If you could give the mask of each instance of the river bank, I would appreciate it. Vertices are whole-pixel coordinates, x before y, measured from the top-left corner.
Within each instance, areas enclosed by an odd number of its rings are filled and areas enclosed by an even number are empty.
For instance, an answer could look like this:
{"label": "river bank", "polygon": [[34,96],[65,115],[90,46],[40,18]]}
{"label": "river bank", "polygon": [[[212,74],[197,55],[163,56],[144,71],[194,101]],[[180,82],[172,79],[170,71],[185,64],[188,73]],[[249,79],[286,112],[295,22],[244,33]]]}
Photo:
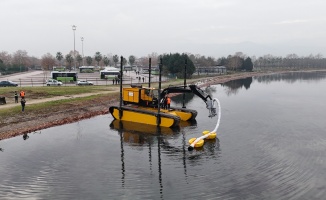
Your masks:
{"label": "river bank", "polygon": [[[0,140],[6,139],[20,135],[33,132],[55,126],[71,123],[99,115],[108,114],[109,106],[118,105],[119,99],[119,91],[115,91],[110,93],[94,94],[85,94],[82,96],[94,96],[90,99],[81,101],[66,101],[66,102],[54,107],[49,107],[41,111],[28,110],[28,103],[25,111],[7,119],[2,120],[0,128]],[[206,77],[194,79],[188,79],[187,84],[196,84],[200,87],[205,87],[209,85],[224,83],[228,81],[249,77],[271,74],[277,72],[245,72],[243,73],[238,73],[227,75],[221,75],[213,77]],[[53,101],[56,99],[47,99],[42,102]],[[174,82],[168,83],[172,85]],[[276,73],[282,73],[281,71]]]}

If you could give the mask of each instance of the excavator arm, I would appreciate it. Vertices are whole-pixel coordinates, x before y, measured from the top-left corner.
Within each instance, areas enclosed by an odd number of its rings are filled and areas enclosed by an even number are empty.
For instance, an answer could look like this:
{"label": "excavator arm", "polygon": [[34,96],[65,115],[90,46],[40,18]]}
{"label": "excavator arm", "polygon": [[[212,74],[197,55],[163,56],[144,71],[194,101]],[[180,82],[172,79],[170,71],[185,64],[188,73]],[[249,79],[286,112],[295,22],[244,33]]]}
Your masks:
{"label": "excavator arm", "polygon": [[162,90],[161,94],[161,98],[165,98],[167,94],[172,93],[193,93],[200,97],[204,102],[207,102],[208,98],[210,100],[212,100],[211,96],[195,85],[189,85],[185,87],[183,86],[171,86]]}
{"label": "excavator arm", "polygon": [[209,117],[212,117],[216,115],[216,109],[214,106],[213,100],[211,96],[201,89],[195,85],[189,85],[185,87],[183,86],[171,86],[167,88],[163,89],[160,95],[163,100],[162,101],[163,103],[168,94],[173,93],[193,93],[202,99],[206,104],[206,108],[209,109]]}

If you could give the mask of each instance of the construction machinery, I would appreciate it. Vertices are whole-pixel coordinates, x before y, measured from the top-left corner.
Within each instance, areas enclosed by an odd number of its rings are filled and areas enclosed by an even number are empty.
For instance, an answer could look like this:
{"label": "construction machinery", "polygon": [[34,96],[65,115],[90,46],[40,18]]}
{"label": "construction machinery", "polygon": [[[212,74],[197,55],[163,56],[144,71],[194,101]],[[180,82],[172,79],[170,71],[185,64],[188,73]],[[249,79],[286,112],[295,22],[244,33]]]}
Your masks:
{"label": "construction machinery", "polygon": [[167,109],[167,108],[163,106],[166,98],[172,93],[193,93],[201,98],[205,102],[207,107],[209,111],[209,116],[211,117],[216,115],[216,108],[214,108],[211,96],[205,92],[195,85],[179,86],[171,86],[161,90],[154,88],[146,88],[139,85],[131,85],[131,87],[127,87],[122,89],[122,105],[118,106],[113,106],[109,108],[109,110],[113,117],[118,120],[135,122],[138,123],[154,125],[165,127],[171,127],[178,126],[180,121],[185,121],[194,120],[197,115],[197,111],[192,109],[171,107]]}

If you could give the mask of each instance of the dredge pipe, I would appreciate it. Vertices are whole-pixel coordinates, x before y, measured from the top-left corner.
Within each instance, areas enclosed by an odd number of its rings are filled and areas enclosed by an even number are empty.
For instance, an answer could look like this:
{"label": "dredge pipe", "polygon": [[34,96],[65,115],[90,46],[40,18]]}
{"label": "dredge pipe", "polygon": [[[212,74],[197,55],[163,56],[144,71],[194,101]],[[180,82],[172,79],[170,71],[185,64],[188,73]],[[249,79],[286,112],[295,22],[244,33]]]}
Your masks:
{"label": "dredge pipe", "polygon": [[213,103],[216,102],[217,102],[218,108],[218,118],[217,123],[214,130],[210,132],[209,133],[202,136],[198,138],[194,141],[191,144],[188,148],[189,151],[192,151],[193,150],[196,143],[201,140],[206,138],[211,134],[216,133],[220,123],[221,115],[221,108],[219,100],[216,98],[213,99]]}

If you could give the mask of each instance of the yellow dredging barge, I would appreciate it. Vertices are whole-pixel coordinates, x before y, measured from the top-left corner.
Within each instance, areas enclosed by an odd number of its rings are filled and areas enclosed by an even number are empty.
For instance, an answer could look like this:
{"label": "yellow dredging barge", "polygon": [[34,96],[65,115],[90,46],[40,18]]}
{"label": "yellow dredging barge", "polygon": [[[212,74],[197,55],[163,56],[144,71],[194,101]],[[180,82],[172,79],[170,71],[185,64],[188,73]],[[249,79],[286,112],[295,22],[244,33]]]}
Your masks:
{"label": "yellow dredging barge", "polygon": [[[200,97],[206,104],[206,106],[209,110],[209,116],[216,116],[216,110],[213,105],[212,98],[205,92],[195,85],[179,86],[171,86],[162,90],[161,87],[161,74],[159,80],[159,88],[146,88],[139,85],[132,85],[129,87],[122,88],[122,81],[120,81],[120,106],[110,106],[109,111],[115,119],[143,124],[154,125],[164,127],[174,127],[179,125],[180,121],[185,121],[194,120],[197,115],[197,111],[195,110],[183,108],[178,108],[172,107],[167,109],[163,106],[166,98],[168,98],[168,94],[173,93],[193,93]],[[122,64],[121,66],[121,73],[122,71]],[[160,65],[160,71],[161,69],[161,63]]]}

